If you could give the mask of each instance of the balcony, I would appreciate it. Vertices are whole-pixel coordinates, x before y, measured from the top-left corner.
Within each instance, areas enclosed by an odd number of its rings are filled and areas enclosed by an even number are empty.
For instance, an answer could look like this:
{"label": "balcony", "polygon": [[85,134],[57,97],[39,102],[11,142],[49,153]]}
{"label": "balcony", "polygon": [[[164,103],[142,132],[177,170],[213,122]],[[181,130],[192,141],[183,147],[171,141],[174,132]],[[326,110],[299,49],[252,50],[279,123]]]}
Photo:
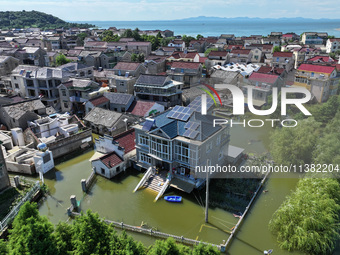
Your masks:
{"label": "balcony", "polygon": [[89,100],[80,97],[72,96],[70,98],[71,103],[72,102],[80,102],[81,103],[86,102]]}

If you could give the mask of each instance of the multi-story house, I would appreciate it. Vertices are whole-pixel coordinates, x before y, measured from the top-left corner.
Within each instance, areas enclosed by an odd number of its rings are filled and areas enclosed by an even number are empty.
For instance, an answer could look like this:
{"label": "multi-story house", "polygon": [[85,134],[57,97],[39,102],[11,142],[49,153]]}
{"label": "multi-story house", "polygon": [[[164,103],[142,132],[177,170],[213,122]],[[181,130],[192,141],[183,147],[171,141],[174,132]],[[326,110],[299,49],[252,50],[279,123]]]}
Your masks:
{"label": "multi-story house", "polygon": [[164,72],[165,72],[166,68],[164,67],[166,67],[165,62],[166,64],[166,57],[154,55],[150,55],[145,61],[146,73],[151,74],[158,74]]}
{"label": "multi-story house", "polygon": [[19,60],[13,57],[9,56],[0,56],[0,79],[1,81],[1,77],[6,75],[10,74],[12,70],[16,68],[19,64]]}
{"label": "multi-story house", "polygon": [[167,75],[171,77],[171,79],[179,82],[184,83],[184,87],[189,87],[195,84],[199,83],[202,76],[202,72],[203,66],[199,63],[194,62],[190,62],[174,61],[176,62],[168,63],[167,66],[167,72],[166,70]]}
{"label": "multi-story house", "polygon": [[312,32],[303,32],[300,39],[301,43],[311,45],[325,45],[328,38],[328,33]]}
{"label": "multi-story house", "polygon": [[58,87],[58,93],[60,97],[61,108],[62,112],[73,112],[81,114],[85,112],[85,106],[86,102],[93,98],[97,97],[103,94],[104,92],[109,90],[108,86],[104,88],[99,86],[99,84],[91,80],[87,79],[76,79],[72,78],[62,83]]}
{"label": "multi-story house", "polygon": [[295,78],[294,83],[295,86],[302,86],[308,89],[312,94],[318,102],[324,102],[332,95],[336,95],[339,85],[340,78],[340,74],[336,69],[335,65],[328,65],[306,64],[301,64],[297,70],[295,74]]}
{"label": "multi-story house", "polygon": [[299,65],[303,63],[307,60],[311,58],[320,54],[321,50],[318,48],[303,47],[301,48],[295,48],[293,49],[294,59],[294,68],[297,69]]}
{"label": "multi-story house", "polygon": [[291,71],[293,69],[294,65],[294,56],[292,52],[275,52],[273,53],[272,64],[270,64],[274,67],[284,68],[287,72]]}
{"label": "multi-story house", "polygon": [[337,51],[340,50],[340,38],[331,38],[333,39],[328,39],[326,45],[326,53],[332,53]]}
{"label": "multi-story house", "polygon": [[133,76],[138,78],[140,74],[145,73],[146,69],[142,63],[132,62],[118,62],[116,66],[113,69],[116,75],[130,77],[128,76]]}
{"label": "multi-story house", "polygon": [[170,77],[158,75],[141,75],[137,80],[135,86],[134,85],[135,90],[135,94],[136,98],[143,100],[156,102],[163,105],[167,108],[173,106],[182,104],[182,89],[183,83],[176,81],[170,79]]}
{"label": "multi-story house", "polygon": [[250,63],[252,58],[252,51],[249,49],[233,49],[228,55],[228,62],[231,63]]}
{"label": "multi-story house", "polygon": [[225,164],[225,157],[228,153],[229,135],[229,126],[225,125],[221,125],[213,126],[213,116],[209,115],[201,115],[201,110],[200,106],[201,98],[199,97],[186,107],[177,106],[152,118],[147,118],[145,122],[134,126],[136,137],[136,158],[138,167],[147,169],[151,166],[160,168],[172,172],[174,179],[178,178],[187,185],[191,185],[190,189],[183,189],[189,192],[194,188],[199,186],[205,181],[206,173],[200,173],[197,169],[203,167],[221,165]]}
{"label": "multi-story house", "polygon": [[61,37],[59,36],[50,36],[52,37],[47,37],[45,40],[45,45],[48,51],[55,50],[63,48],[62,47]]}
{"label": "multi-story house", "polygon": [[171,40],[173,41],[169,42],[167,46],[169,47],[173,47],[178,51],[184,51],[185,47],[186,46],[184,41],[182,40]]}
{"label": "multi-story house", "polygon": [[13,94],[29,98],[34,98],[41,97],[41,101],[48,106],[52,106],[59,110],[60,106],[60,102],[58,86],[62,83],[67,81],[70,77],[85,78],[89,78],[93,76],[93,67],[89,67],[76,63],[68,63],[57,68],[47,67],[40,67],[24,65],[20,65],[12,71],[11,79]]}
{"label": "multi-story house", "polygon": [[151,51],[151,42],[127,42],[127,50],[132,53],[139,54],[143,53],[145,57],[148,57],[150,55]]}

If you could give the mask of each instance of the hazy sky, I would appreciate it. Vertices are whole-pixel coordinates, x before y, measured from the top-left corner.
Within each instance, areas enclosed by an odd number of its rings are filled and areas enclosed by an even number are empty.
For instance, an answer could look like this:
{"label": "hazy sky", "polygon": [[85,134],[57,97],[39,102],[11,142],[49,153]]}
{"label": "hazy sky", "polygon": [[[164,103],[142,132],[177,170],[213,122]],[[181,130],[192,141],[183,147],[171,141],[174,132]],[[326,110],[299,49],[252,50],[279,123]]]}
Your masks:
{"label": "hazy sky", "polygon": [[340,18],[340,7],[339,0],[271,0],[181,0],[92,0],[56,0],[50,1],[34,0],[30,1],[16,0],[0,0],[0,11],[17,11],[24,10],[28,11],[32,10],[41,11],[57,16],[65,20],[75,21],[96,20],[109,20],[113,21],[126,20],[167,20],[201,16],[234,17],[255,17],[268,18],[291,17],[320,18]]}

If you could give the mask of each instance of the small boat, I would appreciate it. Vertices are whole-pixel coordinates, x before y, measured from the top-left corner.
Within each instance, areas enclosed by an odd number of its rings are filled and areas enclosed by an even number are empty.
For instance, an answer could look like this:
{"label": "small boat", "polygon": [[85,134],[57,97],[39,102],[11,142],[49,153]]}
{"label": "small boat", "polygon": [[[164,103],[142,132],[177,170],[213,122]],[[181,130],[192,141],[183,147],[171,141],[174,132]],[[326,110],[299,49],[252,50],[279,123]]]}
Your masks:
{"label": "small boat", "polygon": [[164,199],[169,202],[180,202],[182,201],[182,197],[180,196],[165,196]]}
{"label": "small boat", "polygon": [[272,254],[273,250],[271,249],[267,251],[266,249],[264,252],[265,255],[268,254]]}

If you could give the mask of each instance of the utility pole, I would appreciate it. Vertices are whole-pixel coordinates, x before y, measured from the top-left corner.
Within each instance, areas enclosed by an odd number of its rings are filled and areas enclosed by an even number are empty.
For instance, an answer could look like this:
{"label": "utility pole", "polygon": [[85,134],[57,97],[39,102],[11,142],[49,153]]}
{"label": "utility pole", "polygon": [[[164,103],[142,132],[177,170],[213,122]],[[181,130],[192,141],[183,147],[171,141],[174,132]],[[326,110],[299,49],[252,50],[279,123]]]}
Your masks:
{"label": "utility pole", "polygon": [[209,172],[207,168],[206,175],[206,203],[205,218],[205,222],[208,223],[208,216],[209,200]]}

